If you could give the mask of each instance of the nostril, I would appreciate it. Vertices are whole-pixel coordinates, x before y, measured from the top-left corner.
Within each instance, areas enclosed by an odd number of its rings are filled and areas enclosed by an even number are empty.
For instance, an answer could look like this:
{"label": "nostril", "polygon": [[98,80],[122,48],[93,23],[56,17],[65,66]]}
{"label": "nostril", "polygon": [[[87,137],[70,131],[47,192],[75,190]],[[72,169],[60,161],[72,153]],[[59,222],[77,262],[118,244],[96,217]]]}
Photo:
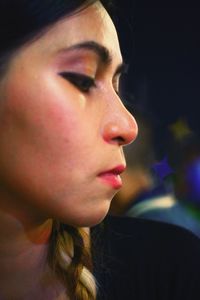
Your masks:
{"label": "nostril", "polygon": [[123,122],[116,126],[116,124],[112,123],[108,123],[107,126],[104,127],[104,133],[103,131],[104,139],[105,141],[112,144],[125,145],[130,143],[135,140],[138,130],[137,124],[133,117],[133,122],[129,123]]}
{"label": "nostril", "polygon": [[122,145],[126,143],[124,138],[120,136],[114,138],[111,140],[115,143],[116,143],[120,145]]}
{"label": "nostril", "polygon": [[121,104],[120,109],[121,110],[117,110],[117,114],[116,112],[109,115],[110,119],[106,118],[106,122],[103,125],[103,137],[106,142],[113,144],[117,144],[121,146],[124,145],[128,144],[135,140],[136,137],[138,132],[138,127],[136,121],[133,116],[129,113],[125,107]]}

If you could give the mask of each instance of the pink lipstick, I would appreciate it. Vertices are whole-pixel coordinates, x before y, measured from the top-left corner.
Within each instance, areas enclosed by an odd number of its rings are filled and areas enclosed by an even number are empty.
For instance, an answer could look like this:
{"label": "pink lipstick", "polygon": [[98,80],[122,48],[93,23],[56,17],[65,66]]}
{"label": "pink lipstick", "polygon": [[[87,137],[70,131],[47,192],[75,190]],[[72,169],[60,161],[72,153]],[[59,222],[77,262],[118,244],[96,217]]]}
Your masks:
{"label": "pink lipstick", "polygon": [[105,171],[101,172],[98,176],[100,178],[107,184],[112,186],[112,188],[117,189],[121,188],[122,184],[122,181],[120,175],[125,169],[125,166],[123,165],[119,165],[112,169]]}

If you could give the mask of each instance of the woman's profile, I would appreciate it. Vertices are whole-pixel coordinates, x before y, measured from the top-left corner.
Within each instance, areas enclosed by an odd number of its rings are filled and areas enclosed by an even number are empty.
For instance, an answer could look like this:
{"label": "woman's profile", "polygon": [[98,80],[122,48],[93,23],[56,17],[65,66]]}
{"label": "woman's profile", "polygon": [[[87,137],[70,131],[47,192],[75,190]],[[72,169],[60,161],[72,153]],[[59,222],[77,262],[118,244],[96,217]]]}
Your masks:
{"label": "woman's profile", "polygon": [[[122,185],[120,174],[127,168],[122,147],[132,142],[137,136],[137,125],[134,118],[125,108],[119,97],[119,82],[124,66],[116,30],[107,8],[108,1],[83,0],[0,0],[0,7],[0,300],[147,300],[198,299],[200,291],[199,277],[200,261],[200,241],[189,233],[176,227],[136,219],[107,217],[102,227],[102,221],[108,212],[112,198]],[[89,227],[94,227],[90,235]]]}
{"label": "woman's profile", "polygon": [[135,120],[124,107],[118,95],[119,77],[123,70],[123,63],[116,31],[110,16],[100,1],[48,0],[14,1],[2,0],[0,6],[0,168],[0,299],[63,299],[96,299],[95,279],[92,273],[88,232],[85,228],[99,223],[106,215],[112,198],[121,185],[120,173],[125,169],[125,161],[122,146],[133,141],[137,134],[137,126]]}

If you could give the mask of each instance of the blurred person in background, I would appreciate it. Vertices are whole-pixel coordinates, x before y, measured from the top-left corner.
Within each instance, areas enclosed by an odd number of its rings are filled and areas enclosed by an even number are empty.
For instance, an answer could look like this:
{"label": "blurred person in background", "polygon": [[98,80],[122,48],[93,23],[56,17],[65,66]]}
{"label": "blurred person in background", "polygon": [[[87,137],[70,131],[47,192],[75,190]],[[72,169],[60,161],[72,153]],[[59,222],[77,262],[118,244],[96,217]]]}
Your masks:
{"label": "blurred person in background", "polygon": [[174,171],[169,178],[173,186],[174,192],[175,197],[179,200],[179,203],[184,210],[190,216],[190,220],[192,220],[190,224],[191,230],[200,236],[200,139],[197,133],[190,128],[187,121],[183,119],[178,119],[175,123],[170,125],[169,128],[170,136],[167,149],[168,161],[171,167]]}
{"label": "blurred person in background", "polygon": [[[154,138],[154,124],[152,118],[147,112],[135,109],[134,112],[139,128],[138,136],[134,143],[126,147],[125,153],[127,164],[127,168],[122,176],[123,180],[123,187],[113,199],[110,209],[110,215],[120,215],[155,220],[178,225],[186,228],[200,237],[200,213],[198,205],[200,209],[200,173],[199,169],[200,163],[200,148],[197,143],[190,144],[191,139],[187,142],[187,146],[175,139],[168,140],[168,149],[166,149],[166,157],[163,161],[159,163],[156,158]],[[191,132],[181,125],[179,121],[169,127],[173,135],[178,129],[179,133],[184,131],[184,136]]]}

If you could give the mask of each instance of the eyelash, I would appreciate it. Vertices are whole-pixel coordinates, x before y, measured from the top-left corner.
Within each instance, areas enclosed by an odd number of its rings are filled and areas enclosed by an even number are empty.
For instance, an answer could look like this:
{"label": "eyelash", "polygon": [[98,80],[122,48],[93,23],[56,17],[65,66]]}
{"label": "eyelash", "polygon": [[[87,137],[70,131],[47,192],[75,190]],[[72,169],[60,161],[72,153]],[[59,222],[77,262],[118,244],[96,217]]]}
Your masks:
{"label": "eyelash", "polygon": [[86,93],[90,92],[91,88],[96,87],[95,80],[91,77],[83,74],[71,72],[63,72],[59,74],[63,77],[63,78],[67,80],[80,90],[82,92]]}

